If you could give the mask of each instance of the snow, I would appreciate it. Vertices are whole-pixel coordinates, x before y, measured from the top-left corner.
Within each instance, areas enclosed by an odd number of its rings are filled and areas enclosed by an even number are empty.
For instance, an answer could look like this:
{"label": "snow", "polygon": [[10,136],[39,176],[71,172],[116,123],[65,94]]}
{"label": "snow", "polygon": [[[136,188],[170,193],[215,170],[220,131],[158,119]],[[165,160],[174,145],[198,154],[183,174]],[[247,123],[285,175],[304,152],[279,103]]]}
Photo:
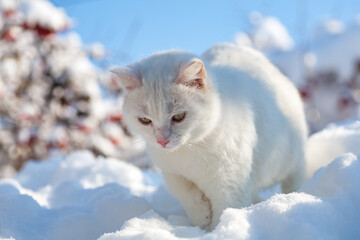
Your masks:
{"label": "snow", "polygon": [[42,163],[30,162],[15,178],[2,180],[0,184],[0,237],[13,237],[17,239],[76,239],[94,239],[105,232],[116,230],[126,220],[144,213],[149,210],[150,206],[146,199],[148,195],[156,190],[151,178],[134,166],[112,159],[96,159],[88,152],[76,152],[65,158],[61,157],[54,157]]}
{"label": "snow", "polygon": [[18,1],[12,0],[1,0],[0,3],[0,5],[1,9],[6,10],[14,10],[16,8],[17,2]]}
{"label": "snow", "polygon": [[263,16],[257,12],[252,12],[249,17],[250,23],[254,26],[249,35],[245,33],[239,32],[235,37],[235,44],[240,45],[253,46],[258,49],[265,52],[270,51],[287,51],[291,50],[294,46],[294,41],[288,32],[286,28],[277,18],[270,16]]}
{"label": "snow", "polygon": [[[123,160],[129,161],[143,154],[143,145],[127,128],[122,118],[122,92],[119,86],[112,84],[110,72],[95,66],[94,62],[107,54],[103,45],[93,44],[89,49],[83,44],[79,35],[67,28],[69,28],[70,21],[63,9],[55,6],[48,0],[0,0],[0,5],[3,11],[0,18],[1,35],[0,44],[0,112],[0,178],[8,175],[22,167],[23,163],[29,159],[39,160],[47,157],[50,151],[57,149],[67,153],[79,149],[88,149],[99,155],[110,157],[119,157]],[[144,161],[136,161],[142,166],[151,167]],[[62,30],[70,30],[61,34]]]}
{"label": "snow", "polygon": [[284,71],[287,76],[297,85],[301,85],[305,78],[303,71],[301,61],[303,61],[303,56],[305,49],[316,57],[317,61],[308,71],[319,72],[331,70],[337,73],[339,78],[347,80],[351,78],[354,70],[354,63],[360,58],[360,51],[358,47],[356,47],[360,41],[360,24],[358,23],[351,25],[346,29],[339,23],[334,20],[328,20],[315,31],[317,35],[311,43],[311,47],[300,46],[288,52],[280,52],[272,53],[269,57],[280,69]]}
{"label": "snow", "polygon": [[21,240],[56,239],[93,239],[108,240],[133,239],[266,239],[360,239],[360,230],[357,225],[360,220],[360,159],[358,146],[360,142],[360,120],[353,120],[342,123],[333,124],[310,138],[308,149],[312,161],[328,165],[319,169],[303,186],[298,192],[287,194],[274,194],[260,203],[241,209],[226,209],[222,215],[219,225],[211,232],[192,226],[180,204],[167,191],[161,174],[155,171],[142,170],[135,166],[117,159],[96,157],[88,151],[74,152],[66,156],[54,154],[45,162],[28,162],[16,177],[0,180],[0,238]]}
{"label": "snow", "polygon": [[344,30],[345,29],[344,24],[340,21],[334,18],[330,18],[322,22],[320,25],[315,28],[314,32],[314,36],[315,38],[319,38],[326,37],[330,35],[334,35],[341,34]]}
{"label": "snow", "polygon": [[40,26],[48,28],[52,30],[57,31],[66,28],[70,24],[70,20],[63,9],[56,7],[50,2],[45,0],[32,0],[30,1],[20,1],[20,7],[23,11],[25,15],[27,22],[32,26],[40,25]]}
{"label": "snow", "polygon": [[[336,124],[332,124],[310,137],[307,145],[308,179],[297,193],[279,194],[279,185],[260,194],[265,201],[242,209],[226,209],[217,228],[211,233],[192,225],[178,201],[169,195],[160,172],[141,169],[118,159],[97,157],[87,151],[74,152],[67,155],[55,152],[46,161],[38,162],[29,161],[15,177],[0,180],[0,239],[99,239],[103,240],[126,239],[298,239],[360,239],[358,224],[360,217],[360,120],[351,120]],[[2,43],[0,50],[6,53],[16,50],[22,53],[18,58],[6,57],[0,67],[4,81],[0,81],[0,98],[15,111],[12,115],[24,120],[14,140],[10,129],[0,130],[0,141],[9,147],[9,154],[25,154],[26,150],[14,149],[13,141],[20,144],[31,143],[36,128],[28,127],[30,117],[36,123],[44,100],[42,96],[44,80],[36,71],[32,77],[40,81],[27,89],[33,101],[25,102],[10,97],[17,87],[17,83],[31,72],[37,55],[43,52],[54,76],[60,81],[64,72],[78,94],[88,95],[92,100],[87,107],[86,101],[76,102],[79,110],[89,110],[90,118],[74,120],[79,130],[68,130],[62,125],[53,125],[49,115],[41,116],[50,119],[39,131],[38,136],[61,148],[74,142],[85,143],[86,148],[93,149],[106,155],[119,157],[136,165],[149,167],[148,159],[143,154],[145,146],[142,139],[129,139],[120,126],[122,98],[104,100],[97,81],[98,77],[116,92],[118,88],[111,78],[93,66],[88,57],[99,60],[106,56],[106,50],[98,42],[85,49],[78,34],[72,33],[58,37],[57,32],[69,27],[70,21],[63,10],[54,6],[46,0],[0,0],[0,7],[7,12],[0,20],[1,28],[8,24],[7,40]],[[359,48],[354,47],[360,42],[360,16],[352,26],[346,26],[335,19],[328,19],[315,29],[313,43],[307,48],[300,46],[294,47],[293,40],[282,23],[278,19],[255,12],[249,17],[254,29],[246,33],[238,33],[235,38],[236,44],[251,46],[262,51],[300,87],[308,74],[329,71],[337,72],[341,81],[348,81],[354,76],[354,64],[360,56]],[[331,121],[354,116],[345,112],[334,112],[343,93],[339,85],[330,85],[315,92],[311,106],[307,108],[309,118],[317,119],[316,130]],[[50,105],[52,112],[70,119],[74,118],[77,110],[71,105],[64,109],[53,101]],[[14,176],[14,169],[7,164],[0,167],[0,176]],[[53,95],[59,99],[68,93],[64,88],[56,87]],[[94,130],[101,121],[101,130],[88,136],[81,133]],[[355,101],[360,102],[360,89],[353,91]],[[0,160],[6,159],[6,155],[0,151]],[[0,127],[6,127],[6,122],[0,120]],[[65,152],[74,148],[67,148]]]}
{"label": "snow", "polygon": [[159,216],[154,212],[149,212],[139,218],[132,219],[124,224],[121,231],[104,235],[100,240],[139,239],[179,239],[183,237],[207,239],[355,239],[360,237],[360,231],[357,225],[360,219],[360,189],[359,184],[360,159],[351,153],[338,158],[327,167],[318,172],[313,179],[309,180],[299,192],[288,194],[278,194],[263,202],[243,209],[226,209],[221,217],[221,222],[212,233],[205,233],[194,227],[171,224],[171,220],[167,220]]}
{"label": "snow", "polygon": [[308,168],[307,177],[310,178],[317,169],[328,164],[336,157],[343,153],[351,152],[357,155],[360,155],[360,120],[349,120],[344,122],[336,124],[329,124],[326,128],[319,132],[312,135],[309,139],[307,143],[307,150],[306,155]]}
{"label": "snow", "polygon": [[239,46],[249,46],[249,47],[253,46],[252,40],[251,39],[249,35],[245,33],[241,32],[239,33],[237,33],[235,37],[235,44]]}
{"label": "snow", "polygon": [[32,27],[40,26],[51,30],[56,31],[62,30],[66,28],[71,24],[70,20],[63,9],[56,7],[50,2],[46,0],[30,0],[32,1],[24,0],[0,0],[0,7],[6,11],[16,10],[18,6],[22,13],[22,17],[24,17],[28,25]]}
{"label": "snow", "polygon": [[360,89],[359,67],[360,51],[358,45],[360,41],[360,23],[358,19],[346,25],[342,22],[334,18],[330,18],[323,21],[318,25],[314,27],[311,36],[304,36],[302,41],[293,47],[291,37],[279,20],[253,13],[250,17],[250,21],[253,25],[248,34],[244,33],[240,33],[236,35],[234,40],[237,45],[249,45],[263,52],[299,89],[305,103],[306,113],[311,133],[324,128],[328,123],[342,121],[346,119],[359,117]]}
{"label": "snow", "polygon": [[274,17],[265,17],[262,21],[254,33],[254,41],[255,45],[260,49],[277,49],[285,51],[292,49],[294,44],[293,40],[289,34],[286,29],[278,19]]}
{"label": "snow", "polygon": [[104,58],[106,54],[106,50],[104,46],[100,43],[96,42],[98,43],[94,43],[89,46],[89,51],[88,49],[90,56],[97,60],[104,59]]}

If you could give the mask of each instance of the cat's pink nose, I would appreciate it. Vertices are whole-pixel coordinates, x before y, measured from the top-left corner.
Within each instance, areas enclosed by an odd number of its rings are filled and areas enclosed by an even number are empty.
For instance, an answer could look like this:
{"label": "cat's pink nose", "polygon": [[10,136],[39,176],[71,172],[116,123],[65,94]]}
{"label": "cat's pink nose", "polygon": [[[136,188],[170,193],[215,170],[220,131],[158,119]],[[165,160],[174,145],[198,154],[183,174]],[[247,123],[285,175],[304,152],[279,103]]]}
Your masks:
{"label": "cat's pink nose", "polygon": [[169,141],[170,140],[157,140],[158,143],[165,148],[167,144]]}

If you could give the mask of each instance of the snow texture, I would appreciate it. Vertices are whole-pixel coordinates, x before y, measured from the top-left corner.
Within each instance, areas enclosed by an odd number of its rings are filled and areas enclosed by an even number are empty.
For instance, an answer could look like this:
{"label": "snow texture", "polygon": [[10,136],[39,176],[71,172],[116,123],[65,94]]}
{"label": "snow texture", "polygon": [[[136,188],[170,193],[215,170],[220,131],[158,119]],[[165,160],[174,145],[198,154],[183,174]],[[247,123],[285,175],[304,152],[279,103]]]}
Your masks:
{"label": "snow texture", "polygon": [[[49,160],[42,162],[28,162],[23,169],[14,178],[0,180],[0,238],[21,240],[84,239],[116,240],[123,239],[261,239],[360,239],[360,231],[358,225],[360,218],[360,158],[352,153],[339,156],[327,166],[318,170],[312,178],[305,183],[299,192],[288,194],[277,194],[257,204],[241,209],[226,209],[221,217],[221,221],[214,231],[208,233],[198,227],[192,226],[179,203],[169,194],[159,173],[141,170],[133,165],[114,159],[95,158],[90,152],[83,151],[73,153],[67,156],[52,156]],[[349,151],[358,151],[360,136],[360,121],[350,121],[345,123],[332,125],[309,139],[309,151],[313,154],[314,160],[327,162],[338,154]],[[343,149],[330,153],[330,151],[336,145]],[[316,155],[316,151],[329,154]]]}
{"label": "snow texture", "polygon": [[307,163],[307,177],[310,178],[316,170],[328,164],[336,157],[343,153],[353,153],[360,156],[360,120],[349,120],[344,122],[336,124],[329,124],[326,128],[319,132],[312,135],[309,139],[307,143],[307,149],[306,153]]}

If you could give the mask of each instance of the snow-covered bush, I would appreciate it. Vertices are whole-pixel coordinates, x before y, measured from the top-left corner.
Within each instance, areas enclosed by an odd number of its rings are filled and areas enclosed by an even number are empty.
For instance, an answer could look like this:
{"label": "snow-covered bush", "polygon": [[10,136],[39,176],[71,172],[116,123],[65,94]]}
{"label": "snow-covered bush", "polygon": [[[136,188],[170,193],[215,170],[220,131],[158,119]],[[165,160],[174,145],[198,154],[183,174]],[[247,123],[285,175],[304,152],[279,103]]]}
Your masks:
{"label": "snow-covered bush", "polygon": [[128,159],[142,151],[142,143],[131,135],[122,121],[120,89],[107,73],[95,67],[91,62],[89,54],[95,58],[99,58],[104,55],[104,49],[97,44],[89,48],[84,47],[78,35],[68,30],[71,25],[71,21],[62,9],[56,7],[46,0],[1,0],[0,5],[1,9],[0,24],[0,168],[6,169],[5,165],[14,167],[18,170],[28,159],[45,159],[51,150],[56,149],[67,152],[77,149],[89,149],[97,154]]}
{"label": "snow-covered bush", "polygon": [[359,116],[360,110],[360,22],[358,21],[346,28],[342,23],[335,19],[330,19],[315,27],[313,36],[306,39],[306,43],[301,43],[295,46],[292,38],[280,21],[273,17],[265,17],[258,13],[251,13],[249,20],[252,26],[247,33],[242,32],[237,34],[235,38],[235,43],[239,45],[244,45],[251,46],[261,51],[270,58],[270,60],[296,84],[305,103],[307,116],[312,133],[319,130],[329,123],[343,120]]}

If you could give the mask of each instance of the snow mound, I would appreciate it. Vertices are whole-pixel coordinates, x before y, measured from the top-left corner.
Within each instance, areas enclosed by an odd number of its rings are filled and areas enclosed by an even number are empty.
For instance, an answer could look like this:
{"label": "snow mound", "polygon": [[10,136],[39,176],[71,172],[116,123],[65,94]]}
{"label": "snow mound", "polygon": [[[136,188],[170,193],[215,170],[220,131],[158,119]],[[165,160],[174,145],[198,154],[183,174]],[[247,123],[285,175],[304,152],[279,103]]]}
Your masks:
{"label": "snow mound", "polygon": [[172,213],[181,214],[181,207],[165,190],[162,179],[159,175],[151,172],[143,172],[138,168],[119,160],[111,159],[95,158],[89,151],[71,153],[68,157],[55,157],[43,162],[29,162],[17,176],[11,179],[4,179],[0,181],[0,238],[10,238],[31,240],[48,239],[95,239],[107,232],[115,231],[120,228],[124,221],[141,215],[151,209],[155,210],[159,213]]}
{"label": "snow mound", "polygon": [[[220,223],[211,233],[191,225],[181,206],[167,191],[163,179],[159,173],[141,170],[133,165],[115,159],[95,158],[90,152],[82,151],[65,156],[54,156],[43,162],[28,162],[20,173],[12,178],[0,180],[0,238],[23,240],[86,239],[114,240],[125,239],[217,239],[360,239],[360,231],[358,225],[360,218],[360,157],[352,153],[345,154],[338,157],[328,165],[318,170],[310,180],[306,181],[299,192],[288,194],[277,194],[257,204],[241,209],[226,209],[222,215]],[[326,141],[333,138],[349,150],[356,145],[351,145],[355,140],[353,132],[359,132],[359,120],[331,126],[320,133],[321,137],[314,136],[309,140],[316,151],[329,152],[333,145],[325,145]]]}
{"label": "snow mound", "polygon": [[212,233],[206,233],[201,229],[191,226],[186,226],[182,223],[177,223],[170,219],[166,220],[151,210],[139,218],[131,219],[125,223],[120,231],[102,236],[99,240],[144,239],[178,239],[189,238],[212,239],[355,239],[360,237],[360,231],[357,225],[360,219],[360,177],[358,173],[360,169],[360,159],[351,153],[338,158],[326,168],[321,171],[300,190],[305,192],[286,194],[278,194],[263,202],[243,209],[226,209],[217,228]]}
{"label": "snow mound", "polygon": [[309,139],[307,143],[306,157],[307,159],[307,177],[310,178],[317,169],[328,164],[335,158],[344,153],[351,152],[358,155],[360,154],[360,120],[347,121],[336,124],[331,124],[321,131],[312,135]]}

